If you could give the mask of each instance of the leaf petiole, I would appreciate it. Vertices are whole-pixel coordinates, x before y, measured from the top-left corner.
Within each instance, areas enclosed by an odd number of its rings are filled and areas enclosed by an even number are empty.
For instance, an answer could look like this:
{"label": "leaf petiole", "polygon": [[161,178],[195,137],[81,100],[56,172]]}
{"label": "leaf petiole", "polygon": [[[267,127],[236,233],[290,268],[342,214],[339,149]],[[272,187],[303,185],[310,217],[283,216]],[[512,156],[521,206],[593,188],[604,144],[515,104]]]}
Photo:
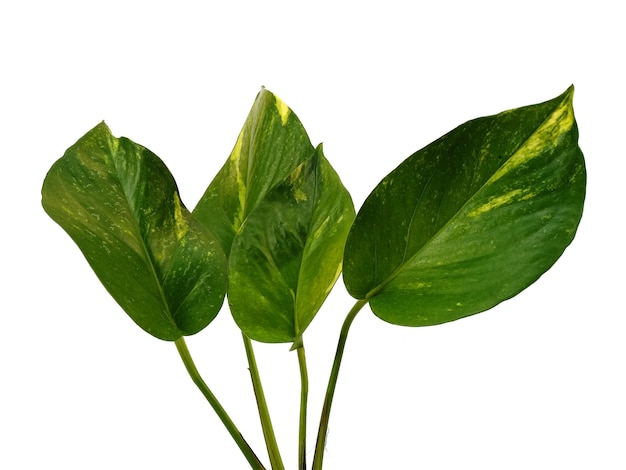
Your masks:
{"label": "leaf petiole", "polygon": [[341,363],[349,329],[354,319],[363,306],[367,304],[369,299],[366,299],[357,301],[348,314],[342,326],[335,356],[327,388],[325,399],[322,410],[313,461],[312,470],[321,470],[328,427],[331,408]]}
{"label": "leaf petiole", "polygon": [[242,336],[246,352],[252,382],[263,433],[271,465],[272,470],[284,470],[284,466],[277,443],[265,397],[255,357],[251,339],[242,332]]}
{"label": "leaf petiole", "polygon": [[257,470],[266,470],[254,452],[247,443],[235,425],[217,399],[213,394],[200,375],[195,365],[185,342],[184,337],[181,337],[174,342],[182,360],[190,376],[193,381],[212,407],[248,461],[252,469]]}
{"label": "leaf petiole", "polygon": [[301,382],[301,395],[300,408],[299,431],[299,454],[298,465],[299,470],[306,470],[306,434],[307,412],[308,388],[308,375],[304,345],[302,344],[297,350]]}

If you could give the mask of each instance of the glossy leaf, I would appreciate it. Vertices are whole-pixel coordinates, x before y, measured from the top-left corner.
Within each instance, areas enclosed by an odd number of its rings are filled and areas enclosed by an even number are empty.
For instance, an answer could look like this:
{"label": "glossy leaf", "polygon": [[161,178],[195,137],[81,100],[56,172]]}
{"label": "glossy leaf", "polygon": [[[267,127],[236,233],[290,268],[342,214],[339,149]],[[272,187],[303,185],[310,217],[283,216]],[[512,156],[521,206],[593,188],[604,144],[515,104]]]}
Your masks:
{"label": "glossy leaf", "polygon": [[358,299],[368,299],[374,314],[391,323],[412,326],[432,325],[450,321],[486,310],[526,288],[550,268],[573,239],[582,214],[586,177],[583,155],[577,144],[578,134],[572,106],[573,86],[562,95],[550,101],[467,122],[411,156],[381,181],[363,205],[347,239],[344,262],[344,281],[350,293]]}
{"label": "glossy leaf", "polygon": [[105,287],[120,305],[139,326],[157,338],[171,341],[200,331],[216,316],[223,302],[226,288],[226,261],[219,244],[207,229],[190,215],[180,200],[174,179],[161,160],[150,151],[126,138],[114,138],[105,124],[101,123],[79,140],[50,169],[42,188],[42,203],[46,211],[74,240]]}
{"label": "glossy leaf", "polygon": [[349,194],[324,156],[320,145],[313,157],[301,164],[284,180],[267,193],[247,217],[240,231],[235,237],[230,256],[228,297],[233,316],[241,329],[250,338],[266,342],[295,342],[314,317],[340,274],[345,240],[355,216],[353,204]]}
{"label": "glossy leaf", "polygon": [[230,251],[233,239],[248,215],[271,188],[283,180],[301,163],[312,156],[315,150],[298,118],[281,100],[266,89],[262,89],[256,99],[228,160],[213,180],[192,213],[215,234],[227,255]]}

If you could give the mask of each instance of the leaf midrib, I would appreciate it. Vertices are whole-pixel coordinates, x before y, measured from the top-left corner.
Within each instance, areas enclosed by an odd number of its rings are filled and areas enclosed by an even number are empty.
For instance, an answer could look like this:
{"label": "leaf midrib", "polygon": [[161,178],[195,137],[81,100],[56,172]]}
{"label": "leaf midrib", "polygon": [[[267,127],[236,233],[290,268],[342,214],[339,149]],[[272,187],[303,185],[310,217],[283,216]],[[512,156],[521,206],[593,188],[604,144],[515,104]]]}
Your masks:
{"label": "leaf midrib", "polygon": [[[166,318],[173,328],[177,331],[182,334],[175,321],[169,305],[167,301],[167,297],[162,284],[159,278],[152,253],[143,235],[139,222],[138,213],[133,203],[133,199],[122,182],[121,172],[118,166],[119,144],[119,139],[111,136],[114,141],[114,147],[110,147],[111,152],[114,164],[116,180],[124,195],[130,211],[132,215],[132,219],[135,226],[136,232],[140,240],[141,247],[150,272],[154,279],[161,300],[163,305]],[[141,149],[142,155],[135,155],[145,163],[143,152],[146,150]],[[138,174],[135,180],[140,181],[142,176]],[[139,172],[143,171],[142,165],[138,165]]]}

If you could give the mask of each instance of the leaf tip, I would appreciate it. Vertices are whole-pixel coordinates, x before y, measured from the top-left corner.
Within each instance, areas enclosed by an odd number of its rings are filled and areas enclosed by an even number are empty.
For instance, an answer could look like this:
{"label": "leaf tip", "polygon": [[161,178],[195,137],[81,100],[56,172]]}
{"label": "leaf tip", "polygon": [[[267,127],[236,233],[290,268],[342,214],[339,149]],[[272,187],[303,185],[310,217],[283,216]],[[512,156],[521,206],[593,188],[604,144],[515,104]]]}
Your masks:
{"label": "leaf tip", "polygon": [[282,125],[285,126],[287,122],[289,115],[291,112],[290,108],[281,100],[278,96],[274,95],[275,101],[275,105],[278,111],[279,115],[280,116]]}
{"label": "leaf tip", "polygon": [[571,84],[561,96],[563,102],[564,102],[571,106],[573,102],[573,98],[574,92],[575,91],[574,84]]}
{"label": "leaf tip", "polygon": [[259,103],[264,102],[271,106],[273,99],[273,103],[280,117],[282,125],[285,126],[289,117],[291,113],[291,109],[276,95],[263,86],[257,96],[257,100]]}

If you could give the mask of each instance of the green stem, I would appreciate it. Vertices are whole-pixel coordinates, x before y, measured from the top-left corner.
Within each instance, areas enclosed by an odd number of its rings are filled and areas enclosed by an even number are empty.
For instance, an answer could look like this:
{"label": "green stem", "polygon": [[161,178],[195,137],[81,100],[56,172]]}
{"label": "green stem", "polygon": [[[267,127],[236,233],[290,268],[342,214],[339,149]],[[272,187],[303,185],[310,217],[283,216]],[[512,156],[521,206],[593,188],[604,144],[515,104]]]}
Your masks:
{"label": "green stem", "polygon": [[342,326],[335,356],[320,419],[320,423],[317,438],[312,470],[321,470],[323,459],[330,414],[333,398],[346,341],[350,326],[358,313],[369,300],[358,300],[348,314]]}
{"label": "green stem", "polygon": [[303,344],[301,347],[297,348],[297,352],[300,372],[301,384],[300,418],[299,423],[299,470],[306,470],[306,433],[307,411],[308,389],[308,377],[305,352]]}
{"label": "green stem", "polygon": [[187,347],[183,336],[174,342],[183,362],[191,378],[210,404],[248,461],[252,469],[259,470],[266,470],[265,468],[243,437],[224,409],[208,387],[200,375],[195,365]]}
{"label": "green stem", "polygon": [[242,333],[244,343],[252,382],[257,404],[258,411],[269,457],[272,470],[285,470],[275,436],[264,393],[256,362],[251,340],[246,335]]}

